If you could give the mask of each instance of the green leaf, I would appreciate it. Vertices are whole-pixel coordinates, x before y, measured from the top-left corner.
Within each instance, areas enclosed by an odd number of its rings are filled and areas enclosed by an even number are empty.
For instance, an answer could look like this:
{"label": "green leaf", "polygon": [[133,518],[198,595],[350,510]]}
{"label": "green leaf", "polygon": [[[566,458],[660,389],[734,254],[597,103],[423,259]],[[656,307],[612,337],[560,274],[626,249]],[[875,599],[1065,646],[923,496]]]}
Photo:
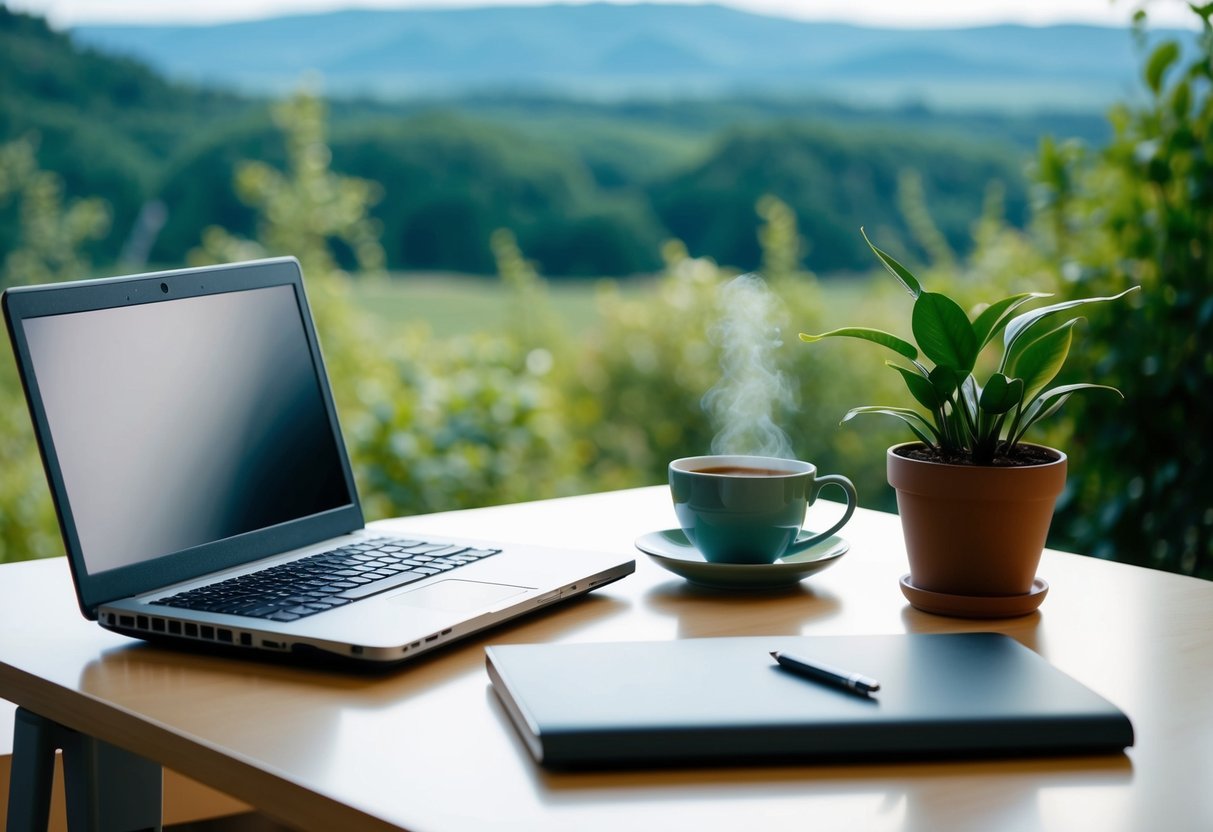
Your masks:
{"label": "green leaf", "polygon": [[1158,46],[1149,58],[1145,71],[1145,76],[1148,86],[1156,95],[1160,93],[1162,87],[1163,77],[1172,64],[1180,58],[1180,49],[1178,43],[1174,41],[1167,41]]}
{"label": "green leaf", "polygon": [[979,401],[980,408],[984,413],[996,415],[1006,413],[1022,400],[1024,389],[1024,381],[1018,378],[1010,379],[1002,373],[995,373],[988,381],[981,393]]}
{"label": "green leaf", "polygon": [[799,338],[806,343],[813,343],[829,337],[851,337],[869,341],[886,347],[911,360],[917,359],[918,351],[912,344],[886,332],[869,328],[855,327],[847,327],[816,335],[800,333]]}
{"label": "green leaf", "polygon": [[915,338],[924,355],[937,365],[946,366],[963,376],[968,374],[974,366],[978,350],[977,340],[973,327],[963,309],[951,299],[941,293],[922,293],[915,303],[912,315],[912,329]]}
{"label": "green leaf", "polygon": [[943,403],[941,398],[935,387],[929,379],[921,374],[903,367],[893,362],[886,362],[886,365],[898,371],[902,376],[908,388],[915,399],[926,408],[931,411],[937,410]]}
{"label": "green leaf", "polygon": [[1072,343],[1072,331],[1079,318],[1065,323],[1027,345],[1022,352],[1011,369],[1012,373],[1023,380],[1026,399],[1031,400],[1050,383],[1064,364]]}
{"label": "green leaf", "polygon": [[961,381],[961,376],[949,367],[943,366],[937,366],[929,372],[928,377],[941,398],[950,398],[960,385]]}
{"label": "green leaf", "polygon": [[1054,414],[1065,404],[1073,393],[1085,390],[1107,390],[1115,393],[1123,399],[1123,395],[1117,388],[1105,385],[1086,383],[1078,383],[1056,387],[1042,394],[1031,403],[1025,411],[1023,416],[1022,425],[1011,438],[1011,444],[1017,444],[1026,432],[1033,424]]}
{"label": "green leaf", "polygon": [[1123,399],[1123,394],[1117,388],[1107,385],[1088,383],[1074,383],[1053,388],[1042,393],[1033,401],[1028,409],[1037,408],[1047,405],[1049,401],[1061,396],[1065,396],[1083,390],[1105,390],[1116,394]]}
{"label": "green leaf", "polygon": [[1033,300],[1052,296],[1050,293],[1029,292],[1015,295],[1005,298],[987,307],[973,323],[973,329],[977,338],[979,351],[996,336],[999,330],[1006,322],[1013,311],[1022,305]]}
{"label": "green leaf", "polygon": [[972,376],[966,376],[959,387],[961,393],[958,420],[963,419],[962,425],[967,425],[967,429],[970,434],[975,434],[977,427],[978,410],[980,391],[975,380]]}
{"label": "green leaf", "polygon": [[1001,370],[1005,372],[1016,360],[1016,345],[1030,328],[1039,321],[1051,315],[1088,304],[1118,300],[1141,288],[1135,286],[1113,296],[1079,299],[1063,302],[1032,310],[1016,317],[1007,324],[1004,336],[1004,353]]}
{"label": "green leaf", "polygon": [[[933,447],[939,442],[939,434],[935,427],[916,411],[906,408],[902,408],[882,406],[865,406],[851,409],[842,419],[842,423],[846,423],[857,415],[870,414],[874,413],[892,416],[899,419],[908,425],[913,433],[926,445]],[[934,440],[928,435],[928,431],[933,436]]]}
{"label": "green leaf", "polygon": [[871,249],[889,272],[899,281],[912,297],[918,298],[922,291],[921,286],[915,277],[901,264],[885,252],[877,247],[868,239],[865,230],[861,227],[861,234]]}
{"label": "green leaf", "polygon": [[1191,104],[1191,87],[1187,81],[1182,81],[1175,86],[1171,96],[1170,103],[1172,111],[1176,118],[1183,120],[1188,118],[1188,114]]}

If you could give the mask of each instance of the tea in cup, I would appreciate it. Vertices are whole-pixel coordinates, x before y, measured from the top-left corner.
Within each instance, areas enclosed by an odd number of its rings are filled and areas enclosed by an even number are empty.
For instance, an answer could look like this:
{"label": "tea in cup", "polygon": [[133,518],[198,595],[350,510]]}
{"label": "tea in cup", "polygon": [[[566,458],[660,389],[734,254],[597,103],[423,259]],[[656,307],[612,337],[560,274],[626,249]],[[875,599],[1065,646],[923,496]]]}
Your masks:
{"label": "tea in cup", "polygon": [[[720,563],[769,564],[789,554],[806,549],[836,533],[852,517],[857,501],[855,488],[849,479],[840,475],[818,475],[816,466],[806,461],[747,455],[707,455],[674,460],[668,466],[669,482],[677,519],[688,540],[709,562]],[[841,519],[824,532],[798,540],[808,507],[813,504],[822,488],[831,485],[841,488],[846,493],[846,509]]]}

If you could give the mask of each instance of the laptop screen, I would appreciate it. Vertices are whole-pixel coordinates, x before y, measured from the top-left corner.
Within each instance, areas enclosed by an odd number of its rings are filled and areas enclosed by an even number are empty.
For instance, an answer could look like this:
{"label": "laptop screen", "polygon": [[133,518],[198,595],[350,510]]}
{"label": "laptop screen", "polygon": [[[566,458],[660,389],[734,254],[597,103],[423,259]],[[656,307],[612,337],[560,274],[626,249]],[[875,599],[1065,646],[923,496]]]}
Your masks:
{"label": "laptop screen", "polygon": [[28,349],[78,537],[83,564],[90,575],[116,569],[355,503],[321,386],[293,286],[274,286],[30,318],[23,322]]}

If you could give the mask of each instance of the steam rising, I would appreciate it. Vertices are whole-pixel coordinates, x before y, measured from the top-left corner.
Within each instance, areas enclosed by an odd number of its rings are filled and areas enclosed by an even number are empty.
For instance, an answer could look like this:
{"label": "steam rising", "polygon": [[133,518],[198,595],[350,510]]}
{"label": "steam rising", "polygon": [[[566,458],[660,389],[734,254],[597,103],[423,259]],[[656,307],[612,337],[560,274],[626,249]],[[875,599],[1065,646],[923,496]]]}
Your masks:
{"label": "steam rising", "polygon": [[795,393],[786,378],[776,367],[775,350],[782,345],[776,300],[758,275],[748,274],[736,278],[722,288],[720,297],[721,319],[708,333],[712,343],[720,348],[721,379],[703,398],[702,403],[717,431],[710,448],[714,454],[747,454],[787,458],[795,458],[788,435],[773,421],[778,407],[792,407]]}

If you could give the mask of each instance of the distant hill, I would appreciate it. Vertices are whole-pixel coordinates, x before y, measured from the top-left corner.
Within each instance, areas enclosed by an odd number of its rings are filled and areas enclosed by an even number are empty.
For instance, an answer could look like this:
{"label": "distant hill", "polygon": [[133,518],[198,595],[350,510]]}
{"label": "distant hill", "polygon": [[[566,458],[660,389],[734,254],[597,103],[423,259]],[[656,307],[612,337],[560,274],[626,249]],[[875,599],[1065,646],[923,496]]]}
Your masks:
{"label": "distant hill", "polygon": [[[115,258],[143,202],[153,193],[165,159],[182,145],[183,137],[193,136],[220,116],[227,118],[250,111],[254,104],[245,98],[168,81],[143,63],[79,46],[66,34],[52,30],[43,19],[0,7],[0,143],[24,137],[34,141],[40,166],[60,174],[67,197],[104,195],[110,206],[115,234],[95,244],[93,253],[103,262]],[[15,224],[11,216],[0,213],[0,256],[10,248]],[[15,211],[11,203],[0,210]]]}
{"label": "distant hill", "polygon": [[[389,101],[337,95],[329,84],[333,170],[379,182],[385,196],[374,208],[391,269],[490,273],[495,268],[488,241],[495,228],[511,228],[525,251],[550,276],[626,275],[659,269],[662,240],[680,236],[693,252],[744,269],[758,267],[756,200],[770,192],[796,209],[811,268],[843,272],[870,268],[871,256],[854,230],[866,223],[899,255],[920,253],[898,208],[897,187],[904,170],[916,171],[942,233],[961,252],[971,245],[970,228],[991,182],[1002,184],[1008,220],[1023,222],[1028,192],[1022,169],[1043,134],[1101,143],[1109,131],[1103,117],[1070,109],[1027,114],[945,110],[915,102],[887,108],[776,91],[681,96],[579,97],[541,90],[491,90]],[[282,167],[287,149],[269,115],[270,97],[220,92],[218,87],[165,76],[133,56],[122,57],[0,3],[0,142],[29,137],[42,167],[61,176],[65,197],[102,196],[113,210],[112,233],[89,251],[104,269],[142,265],[116,262],[143,206],[153,200],[167,209],[167,219],[149,252],[154,265],[179,265],[212,224],[246,236],[256,233],[254,214],[233,189],[235,171],[244,159]],[[676,26],[647,32],[633,27],[627,37],[605,38],[585,64],[648,92],[653,77],[702,78],[722,60],[740,61],[743,51],[722,38],[715,53],[689,44]],[[450,57],[430,33],[411,29],[374,48],[349,51],[335,22],[329,39],[307,39],[318,18],[294,18],[297,41],[311,43],[337,73],[389,76],[403,65],[421,71]],[[984,59],[915,47],[885,48],[870,30],[866,48],[881,53],[884,63],[821,44],[831,72],[856,82],[862,68],[886,73],[909,61],[924,73],[977,75]],[[502,36],[478,51],[479,72],[520,73],[539,79],[564,47],[557,36],[524,53],[506,21],[516,10],[502,11]],[[261,63],[270,72],[285,53],[231,35],[232,62]],[[11,248],[20,225],[14,200],[0,201],[0,258]],[[361,32],[364,13],[324,16]],[[681,16],[683,8],[644,7],[643,14]],[[615,7],[590,7],[590,12],[613,17]],[[731,10],[701,10],[735,19]],[[975,84],[988,99],[992,87]]]}
{"label": "distant hill", "polygon": [[144,60],[173,78],[228,85],[259,92],[279,92],[297,85],[307,71],[320,71],[331,93],[368,93],[393,97],[500,87],[623,94],[760,89],[889,101],[908,98],[938,104],[979,104],[1000,109],[1051,106],[1100,108],[1132,88],[1137,55],[1129,29],[1074,25],[1043,27],[1004,25],[965,29],[903,30],[798,21],[748,13],[716,5],[600,4],[434,10],[346,11],[207,26],[80,26],[71,32],[78,42]]}

